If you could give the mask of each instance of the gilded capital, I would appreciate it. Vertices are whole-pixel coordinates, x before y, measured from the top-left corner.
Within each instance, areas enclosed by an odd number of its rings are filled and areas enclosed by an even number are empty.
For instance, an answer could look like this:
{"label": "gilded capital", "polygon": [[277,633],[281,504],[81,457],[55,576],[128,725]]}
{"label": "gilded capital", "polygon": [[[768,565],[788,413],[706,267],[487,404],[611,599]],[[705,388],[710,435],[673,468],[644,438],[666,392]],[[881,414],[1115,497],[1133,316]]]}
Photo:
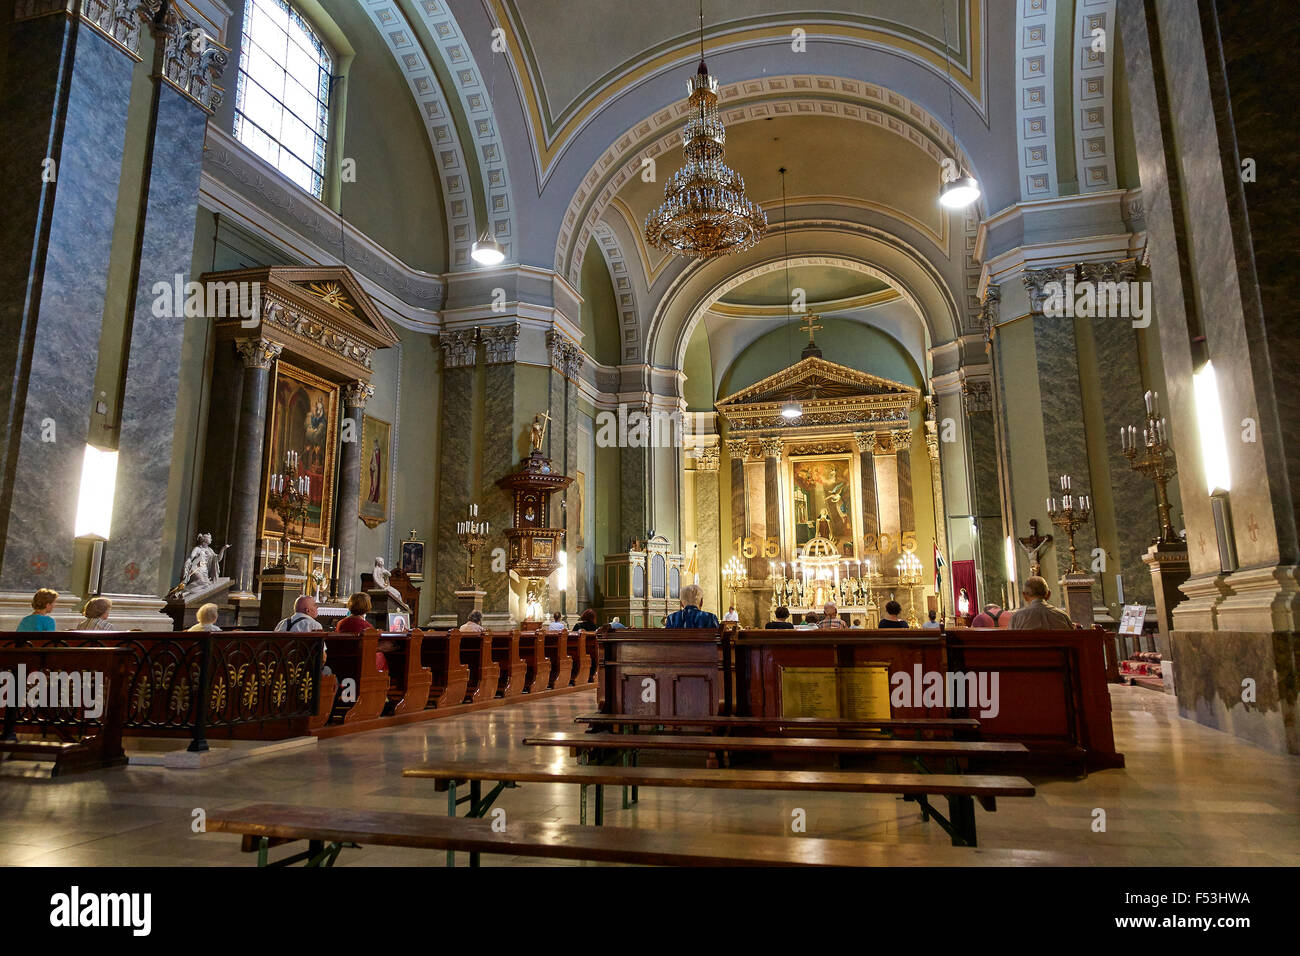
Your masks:
{"label": "gilded capital", "polygon": [[910,428],[891,429],[890,438],[892,449],[896,452],[906,451],[911,448],[912,434]]}
{"label": "gilded capital", "polygon": [[269,369],[282,352],[282,346],[263,338],[235,340],[235,347],[242,359],[245,367],[265,370]]}
{"label": "gilded capital", "polygon": [[719,470],[720,451],[717,445],[698,448],[695,458],[697,471],[715,472]]}
{"label": "gilded capital", "polygon": [[775,458],[780,459],[782,450],[782,442],[780,438],[776,437],[760,437],[758,441],[761,451],[762,458]]}
{"label": "gilded capital", "polygon": [[749,443],[747,439],[728,439],[726,444],[729,457],[734,460],[738,459],[742,460],[747,457]]}
{"label": "gilded capital", "polygon": [[365,408],[368,401],[374,394],[374,387],[366,382],[356,380],[343,386],[342,390],[343,396],[343,403],[345,407]]}
{"label": "gilded capital", "polygon": [[860,453],[864,454],[873,452],[875,447],[875,432],[854,432],[853,438]]}

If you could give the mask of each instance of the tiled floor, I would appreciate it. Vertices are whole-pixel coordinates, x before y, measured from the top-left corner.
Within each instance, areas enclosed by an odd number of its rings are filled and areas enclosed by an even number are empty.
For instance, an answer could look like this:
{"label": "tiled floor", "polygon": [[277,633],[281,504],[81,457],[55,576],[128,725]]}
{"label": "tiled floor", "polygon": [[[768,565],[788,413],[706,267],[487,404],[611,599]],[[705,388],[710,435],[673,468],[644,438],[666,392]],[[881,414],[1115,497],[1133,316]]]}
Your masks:
{"label": "tiled floor", "polygon": [[[199,770],[129,767],[54,780],[17,775],[11,762],[0,777],[0,865],[252,865],[232,835],[193,833],[195,810],[212,811],[262,801],[444,813],[446,796],[434,793],[431,782],[401,778],[401,768],[430,758],[481,757],[485,748],[536,762],[570,761],[567,751],[523,747],[519,741],[529,732],[572,729],[571,716],[594,709],[594,691],[325,741],[312,748]],[[1127,768],[1096,773],[1081,781],[1040,780],[1035,798],[1002,800],[995,815],[976,810],[981,846],[1060,851],[1079,864],[1196,865],[1300,865],[1300,757],[1273,754],[1178,717],[1171,698],[1139,688],[1111,687],[1116,744],[1127,755]],[[640,803],[630,811],[617,810],[617,790],[608,794],[607,824],[775,834],[787,833],[794,808],[806,809],[808,835],[941,845],[949,841],[937,825],[922,823],[914,806],[890,797],[643,789]],[[510,819],[577,822],[576,787],[530,784],[504,794],[499,802]],[[345,851],[338,865],[439,865],[441,854],[382,847]],[[487,857],[484,865],[551,862]],[[1096,809],[1105,810],[1105,832],[1093,831]]]}

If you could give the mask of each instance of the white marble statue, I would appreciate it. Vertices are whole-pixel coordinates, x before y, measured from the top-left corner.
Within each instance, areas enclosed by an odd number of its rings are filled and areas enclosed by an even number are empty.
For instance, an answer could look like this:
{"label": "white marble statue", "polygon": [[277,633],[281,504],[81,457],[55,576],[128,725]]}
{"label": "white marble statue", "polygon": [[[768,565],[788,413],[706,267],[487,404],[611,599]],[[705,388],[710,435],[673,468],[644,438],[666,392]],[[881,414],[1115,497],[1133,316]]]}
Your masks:
{"label": "white marble statue", "polygon": [[390,583],[390,572],[386,567],[382,557],[377,556],[372,571],[372,576],[375,588],[385,590],[391,599],[401,611],[410,613],[410,609],[403,601],[400,594]]}
{"label": "white marble statue", "polygon": [[205,593],[214,587],[226,583],[229,579],[220,577],[221,563],[230,545],[225,545],[218,554],[212,547],[212,536],[208,533],[200,533],[197,537],[197,542],[184,564],[181,583],[176,590],[187,598]]}

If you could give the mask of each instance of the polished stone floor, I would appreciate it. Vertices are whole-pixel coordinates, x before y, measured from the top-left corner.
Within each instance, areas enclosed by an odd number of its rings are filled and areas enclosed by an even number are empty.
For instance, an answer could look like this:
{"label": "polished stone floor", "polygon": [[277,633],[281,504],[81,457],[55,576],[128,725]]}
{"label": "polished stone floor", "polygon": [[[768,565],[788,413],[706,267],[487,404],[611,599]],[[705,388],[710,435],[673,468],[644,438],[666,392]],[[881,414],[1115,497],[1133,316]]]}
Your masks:
{"label": "polished stone floor", "polygon": [[[425,760],[483,756],[485,750],[541,762],[570,760],[567,751],[521,746],[527,733],[571,729],[573,715],[594,710],[594,690],[568,696],[319,742],[317,746],[196,770],[128,767],[53,780],[20,773],[11,761],[0,778],[0,865],[252,865],[252,856],[239,853],[237,836],[192,832],[196,809],[210,812],[261,801],[445,813],[445,795],[433,793],[431,782],[401,778],[401,768]],[[1300,865],[1300,757],[1274,754],[1178,717],[1171,698],[1142,688],[1112,686],[1115,735],[1128,767],[1092,774],[1085,780],[1040,780],[1035,798],[1002,800],[995,815],[976,809],[981,847],[1057,850],[1075,864],[1158,865]],[[934,824],[921,822],[914,806],[887,796],[751,793],[643,789],[640,803],[628,812],[617,809],[617,791],[608,794],[607,824],[782,835],[796,807],[806,810],[808,835],[945,846],[948,837]],[[577,822],[577,787],[530,784],[504,794],[499,803],[509,819]],[[338,865],[439,865],[442,854],[380,847],[345,851]],[[484,865],[549,862],[487,857]],[[1097,808],[1105,810],[1105,833],[1092,829]]]}

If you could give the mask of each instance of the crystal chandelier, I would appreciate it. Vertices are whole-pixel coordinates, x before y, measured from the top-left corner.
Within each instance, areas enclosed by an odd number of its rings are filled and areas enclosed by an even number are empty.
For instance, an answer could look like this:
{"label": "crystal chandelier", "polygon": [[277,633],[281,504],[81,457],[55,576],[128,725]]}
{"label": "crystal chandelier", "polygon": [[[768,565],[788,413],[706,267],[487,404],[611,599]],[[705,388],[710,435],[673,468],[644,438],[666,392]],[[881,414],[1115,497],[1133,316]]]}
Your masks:
{"label": "crystal chandelier", "polygon": [[724,163],[725,130],[717,112],[718,82],[709,74],[703,58],[703,28],[701,11],[701,60],[696,74],[688,82],[690,117],[683,131],[685,165],[672,176],[665,186],[665,201],[647,217],[644,229],[647,243],[665,252],[692,258],[705,258],[747,250],[760,240],[767,230],[767,214],[745,195],[743,178]]}

